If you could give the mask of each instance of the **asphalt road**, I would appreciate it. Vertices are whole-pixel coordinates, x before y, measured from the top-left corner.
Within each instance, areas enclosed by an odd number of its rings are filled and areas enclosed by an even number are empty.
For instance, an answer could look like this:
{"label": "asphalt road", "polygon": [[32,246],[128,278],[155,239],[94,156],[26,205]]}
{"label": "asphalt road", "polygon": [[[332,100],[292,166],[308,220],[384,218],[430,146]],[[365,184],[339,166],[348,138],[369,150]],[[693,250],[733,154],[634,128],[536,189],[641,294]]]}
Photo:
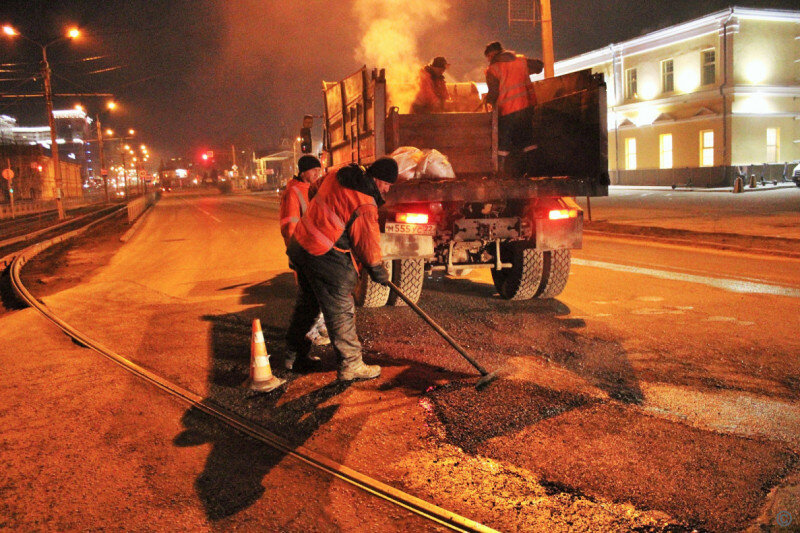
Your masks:
{"label": "asphalt road", "polygon": [[[95,243],[66,252],[65,264],[99,264],[71,287],[43,296],[48,306],[83,331],[148,368],[274,429],[290,439],[435,503],[502,530],[612,530],[680,528],[731,531],[758,525],[775,528],[778,515],[800,521],[800,345],[796,332],[800,307],[800,260],[589,236],[575,258],[566,291],[555,301],[508,302],[497,298],[486,272],[427,280],[420,304],[490,369],[500,369],[504,377],[483,393],[472,389],[473,371],[407,308],[360,309],[357,318],[368,361],[384,366],[382,378],[346,387],[335,385],[335,366],[331,349],[320,349],[324,364],[318,373],[290,374],[287,388],[265,395],[248,394],[241,386],[248,371],[250,321],[260,317],[276,374],[285,355],[282,339],[294,296],[294,280],[287,268],[273,203],[254,196],[168,197],[159,202],[133,239],[119,249]],[[370,503],[367,498],[310,475],[283,469],[284,459],[261,459],[266,452],[241,443],[242,438],[205,427],[190,413],[177,413],[142,385],[108,388],[112,376],[86,382],[89,403],[98,394],[105,406],[92,419],[105,437],[82,442],[99,455],[104,443],[123,443],[143,464],[131,474],[156,487],[168,481],[146,473],[186,444],[196,456],[177,467],[153,470],[177,482],[168,509],[190,515],[194,527],[238,526],[250,529],[269,520],[269,495],[277,491],[297,513],[275,519],[285,529],[353,530],[418,528],[413,519]],[[21,519],[20,500],[41,471],[32,452],[30,462],[18,467],[22,481],[0,483],[4,504],[15,513],[4,525],[67,524],[42,511],[33,522]],[[133,485],[127,497],[133,529],[155,503],[151,491]],[[26,449],[26,432],[3,438],[19,450]],[[2,318],[6,320],[35,320],[25,310]],[[86,374],[113,372],[98,362]],[[16,385],[18,405],[31,386]],[[87,479],[76,470],[64,467],[71,479]],[[16,361],[24,344],[17,327]],[[314,494],[314,505],[303,506],[303,494]],[[13,423],[13,409],[5,409],[6,423]],[[175,432],[172,440],[151,435]],[[109,481],[110,498],[120,487]],[[39,493],[44,509],[53,502]]]}

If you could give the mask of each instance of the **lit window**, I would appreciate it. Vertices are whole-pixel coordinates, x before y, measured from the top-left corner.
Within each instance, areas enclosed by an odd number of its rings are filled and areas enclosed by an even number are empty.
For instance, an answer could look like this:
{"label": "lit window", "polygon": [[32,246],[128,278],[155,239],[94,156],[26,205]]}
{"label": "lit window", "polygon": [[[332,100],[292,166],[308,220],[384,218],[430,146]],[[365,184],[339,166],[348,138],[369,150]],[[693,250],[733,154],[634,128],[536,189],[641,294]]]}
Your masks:
{"label": "lit window", "polygon": [[702,85],[711,85],[715,83],[716,79],[716,74],[715,49],[712,49],[702,51]]}
{"label": "lit window", "polygon": [[700,132],[700,165],[704,167],[709,167],[714,165],[714,134],[713,130],[705,130]]}
{"label": "lit window", "polygon": [[625,98],[628,99],[634,98],[637,94],[637,71],[635,68],[625,69]]}
{"label": "lit window", "polygon": [[775,163],[779,162],[780,156],[780,128],[767,128],[766,133],[767,156],[766,161],[768,163]]}
{"label": "lit window", "polygon": [[659,136],[660,158],[660,168],[665,169],[669,169],[673,167],[673,149],[672,134],[663,134]]}
{"label": "lit window", "polygon": [[665,93],[669,93],[674,91],[674,66],[672,58],[667,60],[661,61],[662,91]]}
{"label": "lit window", "polygon": [[637,167],[637,155],[636,138],[625,138],[625,154],[626,170],[635,170]]}

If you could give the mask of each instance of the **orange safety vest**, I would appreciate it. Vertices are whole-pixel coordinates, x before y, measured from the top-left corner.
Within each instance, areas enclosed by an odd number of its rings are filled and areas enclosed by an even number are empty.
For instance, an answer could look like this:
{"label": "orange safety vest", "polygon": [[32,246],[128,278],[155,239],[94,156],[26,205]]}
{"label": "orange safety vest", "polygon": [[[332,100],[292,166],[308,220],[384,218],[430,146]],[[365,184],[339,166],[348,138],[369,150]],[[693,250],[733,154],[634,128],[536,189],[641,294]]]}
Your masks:
{"label": "orange safety vest", "polygon": [[[296,228],[293,237],[308,253],[317,256],[323,255],[331,250],[347,228],[354,216],[358,216],[360,210],[372,208],[377,214],[377,205],[375,199],[371,196],[342,186],[337,180],[336,171],[331,171],[323,178],[319,190],[310,203],[307,211]],[[375,239],[377,250],[370,249],[366,250],[368,257],[360,257],[368,264],[373,264],[380,261],[381,253],[379,245],[379,239]],[[376,219],[374,231],[379,232]],[[338,248],[339,251],[350,251]]]}
{"label": "orange safety vest", "polygon": [[289,182],[281,197],[280,204],[280,230],[285,242],[287,246],[295,229],[301,218],[308,208],[310,184],[298,179],[293,178]]}
{"label": "orange safety vest", "polygon": [[515,61],[499,61],[491,64],[487,69],[487,73],[490,73],[499,80],[499,94],[496,104],[500,117],[536,105],[536,99],[533,85],[530,78],[526,57],[517,53]]}

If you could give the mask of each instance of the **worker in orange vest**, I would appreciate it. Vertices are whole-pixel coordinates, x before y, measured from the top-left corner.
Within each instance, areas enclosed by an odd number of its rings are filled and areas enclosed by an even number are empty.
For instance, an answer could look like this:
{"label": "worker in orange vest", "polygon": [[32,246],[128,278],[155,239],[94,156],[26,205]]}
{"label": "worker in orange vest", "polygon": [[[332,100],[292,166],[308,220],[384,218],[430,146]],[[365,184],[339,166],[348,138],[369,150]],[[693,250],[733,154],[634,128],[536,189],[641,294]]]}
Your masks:
{"label": "worker in orange vest", "polygon": [[[304,155],[297,160],[297,175],[290,180],[280,199],[279,221],[281,234],[287,247],[294,231],[302,216],[307,210],[309,202],[309,187],[318,181],[322,173],[321,163],[317,158],[311,155]],[[322,346],[330,344],[329,338],[321,312],[314,323],[305,335],[313,344]],[[284,362],[287,369],[293,369],[294,360],[288,357]],[[319,361],[319,356],[309,355],[310,360]]]}
{"label": "worker in orange vest", "polygon": [[[494,41],[486,46],[484,54],[490,64],[485,72],[488,92],[484,100],[498,110],[498,166],[501,174],[518,176],[523,174],[533,161],[537,147],[534,137],[533,124],[533,110],[536,103],[536,97],[530,75],[541,73],[544,66],[543,62],[537,59],[528,59],[523,55],[504,49],[500,42]],[[523,158],[527,164],[523,167],[518,161]]]}
{"label": "worker in orange vest", "polygon": [[383,203],[383,196],[397,179],[398,164],[388,156],[378,159],[366,169],[354,164],[330,172],[324,177],[305,214],[297,226],[288,246],[287,253],[296,272],[299,286],[295,307],[286,337],[287,346],[297,360],[307,357],[311,346],[305,335],[321,308],[338,362],[338,380],[374,379],[380,375],[380,366],[366,365],[362,358],[362,348],[356,333],[355,320],[355,305],[352,293],[357,283],[356,260],[375,282],[385,284],[389,281],[389,274],[383,266],[378,219],[378,206]]}
{"label": "worker in orange vest", "polygon": [[445,107],[446,102],[450,101],[450,97],[448,93],[444,76],[445,71],[449,65],[444,57],[438,55],[427,65],[420,70],[419,75],[419,88],[411,108],[411,113],[428,113],[443,112]]}

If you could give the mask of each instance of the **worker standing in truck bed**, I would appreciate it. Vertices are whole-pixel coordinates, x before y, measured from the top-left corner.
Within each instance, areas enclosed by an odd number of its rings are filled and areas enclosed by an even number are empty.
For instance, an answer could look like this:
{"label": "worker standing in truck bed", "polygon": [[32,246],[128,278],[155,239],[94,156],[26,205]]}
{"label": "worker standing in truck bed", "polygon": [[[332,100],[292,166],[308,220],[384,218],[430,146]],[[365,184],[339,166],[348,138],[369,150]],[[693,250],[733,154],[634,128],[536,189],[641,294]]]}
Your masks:
{"label": "worker standing in truck bed", "polygon": [[498,169],[501,175],[522,175],[531,165],[537,148],[533,135],[533,110],[536,103],[536,97],[530,75],[541,73],[545,64],[540,60],[527,58],[523,55],[504,49],[500,41],[494,41],[486,46],[484,54],[489,63],[485,73],[488,90],[485,101],[498,110]]}
{"label": "worker standing in truck bed", "polygon": [[444,73],[449,65],[444,57],[438,55],[427,65],[420,70],[419,77],[419,86],[417,94],[414,101],[411,106],[411,113],[430,113],[443,112],[445,109],[445,105],[450,99],[446,84],[444,77]]}

